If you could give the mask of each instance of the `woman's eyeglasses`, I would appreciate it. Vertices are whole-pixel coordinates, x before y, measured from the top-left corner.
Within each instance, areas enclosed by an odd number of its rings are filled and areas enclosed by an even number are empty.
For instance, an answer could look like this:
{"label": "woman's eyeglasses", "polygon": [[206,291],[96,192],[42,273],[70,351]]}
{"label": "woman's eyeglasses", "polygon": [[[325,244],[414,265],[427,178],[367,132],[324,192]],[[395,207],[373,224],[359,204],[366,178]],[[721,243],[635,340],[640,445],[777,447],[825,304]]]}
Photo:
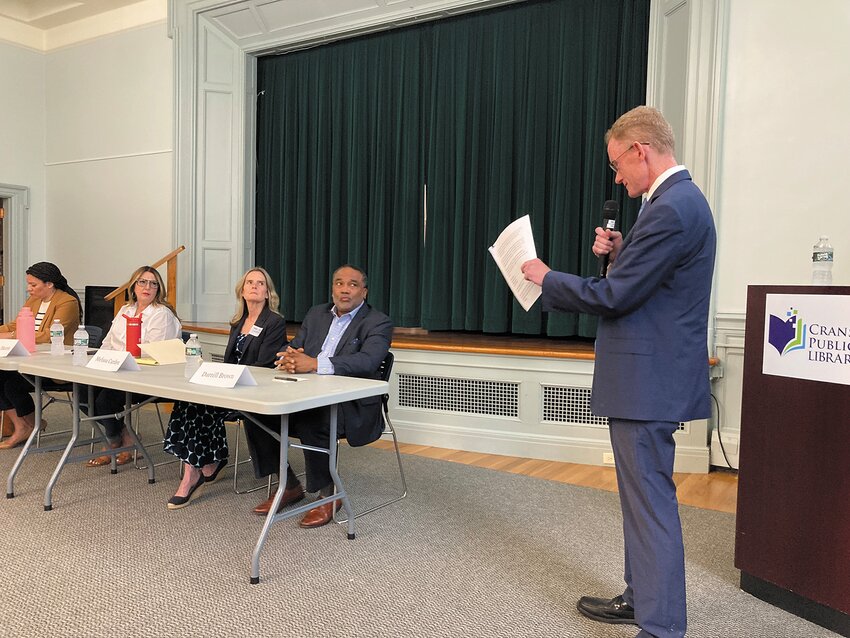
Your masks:
{"label": "woman's eyeglasses", "polygon": [[154,289],[158,289],[159,285],[156,280],[142,279],[138,279],[135,284],[145,288],[149,287]]}

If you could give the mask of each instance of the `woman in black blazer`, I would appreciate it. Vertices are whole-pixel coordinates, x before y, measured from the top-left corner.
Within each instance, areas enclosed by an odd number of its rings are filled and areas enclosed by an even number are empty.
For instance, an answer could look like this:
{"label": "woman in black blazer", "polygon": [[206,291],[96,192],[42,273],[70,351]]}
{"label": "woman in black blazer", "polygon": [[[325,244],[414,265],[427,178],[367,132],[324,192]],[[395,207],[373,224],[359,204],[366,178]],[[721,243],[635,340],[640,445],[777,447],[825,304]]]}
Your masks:
{"label": "woman in black blazer", "polygon": [[[204,484],[214,482],[226,465],[229,454],[224,419],[230,410],[200,404],[177,402],[172,412],[164,442],[164,450],[176,456],[184,462],[184,473],[176,494],[168,501],[168,509],[179,509],[186,506]],[[245,273],[236,286],[237,311],[231,322],[230,334],[223,362],[273,368],[279,351],[284,350],[287,344],[285,320],[278,312],[279,300],[272,279],[263,268],[255,267]]]}

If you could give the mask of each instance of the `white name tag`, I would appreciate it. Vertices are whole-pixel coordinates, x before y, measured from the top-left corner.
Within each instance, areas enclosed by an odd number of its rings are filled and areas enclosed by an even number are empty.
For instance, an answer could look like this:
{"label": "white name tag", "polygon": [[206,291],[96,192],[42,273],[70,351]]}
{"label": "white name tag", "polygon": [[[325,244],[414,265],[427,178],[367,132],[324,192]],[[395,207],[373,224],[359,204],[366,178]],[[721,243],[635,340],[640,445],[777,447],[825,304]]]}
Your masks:
{"label": "white name tag", "polygon": [[197,384],[216,387],[232,388],[237,385],[249,385],[254,386],[258,385],[246,365],[204,362],[191,378],[189,382]]}
{"label": "white name tag", "polygon": [[10,356],[30,356],[29,351],[16,339],[0,339],[0,358]]}
{"label": "white name tag", "polygon": [[254,325],[250,330],[249,333],[250,335],[255,337],[259,336],[263,329],[261,326]]}
{"label": "white name tag", "polygon": [[140,369],[137,363],[130,353],[126,351],[120,351],[99,349],[86,365],[87,368],[105,371],[132,370],[138,370]]}

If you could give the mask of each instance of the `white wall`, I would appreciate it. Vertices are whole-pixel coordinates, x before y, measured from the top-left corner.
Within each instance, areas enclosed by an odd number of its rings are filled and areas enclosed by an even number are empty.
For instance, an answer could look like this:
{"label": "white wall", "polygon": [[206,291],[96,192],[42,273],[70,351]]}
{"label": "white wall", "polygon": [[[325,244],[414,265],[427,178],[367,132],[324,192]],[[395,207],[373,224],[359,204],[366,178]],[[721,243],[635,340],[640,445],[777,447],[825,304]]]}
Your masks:
{"label": "white wall", "polygon": [[121,284],[141,264],[152,262],[173,250],[172,172],[173,152],[173,86],[172,42],[167,36],[165,22],[118,33],[47,53],[45,58],[46,108],[46,177],[49,226],[46,230],[48,255],[62,268],[72,286]]}
{"label": "white wall", "polygon": [[809,284],[811,269],[811,249],[821,232],[828,234],[835,249],[834,284],[850,284],[850,215],[847,210],[848,176],[850,172],[850,36],[850,3],[846,0],[820,0],[811,3],[788,0],[751,0],[730,3],[727,58],[727,82],[723,124],[720,184],[718,263],[716,282],[717,310],[722,313],[744,313],[746,302],[746,286],[750,284]]}
{"label": "white wall", "polygon": [[[730,1],[726,54],[726,79],[720,149],[719,204],[714,208],[718,224],[718,257],[715,282],[715,344],[722,377],[713,383],[720,407],[720,430],[731,465],[737,467],[741,417],[746,291],[749,284],[809,284],[812,246],[821,233],[828,234],[835,249],[834,284],[850,285],[850,216],[845,210],[850,154],[850,9],[848,0],[820,0],[808,3],[789,0]],[[714,432],[711,453],[712,465],[726,465]]]}
{"label": "white wall", "polygon": [[[45,226],[45,180],[43,168],[45,153],[45,76],[43,55],[32,50],[0,41],[0,183],[24,186],[30,189],[30,208],[27,214],[32,232]],[[30,232],[27,243],[27,259],[31,262],[45,258],[46,243],[43,233]],[[10,280],[8,284],[24,286],[23,273],[19,273],[15,280]]]}

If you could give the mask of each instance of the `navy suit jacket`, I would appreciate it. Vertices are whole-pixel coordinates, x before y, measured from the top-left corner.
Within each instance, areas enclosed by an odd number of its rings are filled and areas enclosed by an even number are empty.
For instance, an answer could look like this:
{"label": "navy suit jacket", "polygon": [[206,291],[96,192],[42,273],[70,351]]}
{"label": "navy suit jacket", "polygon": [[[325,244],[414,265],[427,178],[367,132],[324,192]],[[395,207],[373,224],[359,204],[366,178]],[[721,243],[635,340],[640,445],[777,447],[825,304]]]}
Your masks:
{"label": "navy suit jacket", "polygon": [[[286,327],[284,317],[274,312],[266,305],[255,323],[255,327],[262,328],[260,334],[255,336],[250,334],[246,336],[241,359],[238,364],[273,368],[277,352],[283,351],[287,347]],[[235,350],[236,340],[247,318],[246,312],[240,321],[231,329],[224,356],[224,363],[237,363]]]}
{"label": "navy suit jacket", "polygon": [[599,315],[591,408],[596,415],[616,418],[650,421],[684,421],[711,416],[707,340],[707,327],[717,231],[707,202],[687,171],[679,171],[666,179],[656,190],[623,243],[605,278],[584,278],[554,271],[548,272],[543,281],[543,310],[550,311],[581,312]]}
{"label": "navy suit jacket", "polygon": [[[389,350],[394,326],[388,316],[364,304],[352,320],[340,339],[335,353],[330,358],[336,375],[375,379],[379,378],[379,369]],[[338,432],[343,433],[351,446],[365,445],[379,438],[383,430],[383,422],[381,414],[381,395],[342,403],[338,410]],[[306,355],[315,357],[319,354],[332,322],[331,310],[333,303],[313,306],[307,313],[296,336],[289,345],[294,348],[303,348]]]}

